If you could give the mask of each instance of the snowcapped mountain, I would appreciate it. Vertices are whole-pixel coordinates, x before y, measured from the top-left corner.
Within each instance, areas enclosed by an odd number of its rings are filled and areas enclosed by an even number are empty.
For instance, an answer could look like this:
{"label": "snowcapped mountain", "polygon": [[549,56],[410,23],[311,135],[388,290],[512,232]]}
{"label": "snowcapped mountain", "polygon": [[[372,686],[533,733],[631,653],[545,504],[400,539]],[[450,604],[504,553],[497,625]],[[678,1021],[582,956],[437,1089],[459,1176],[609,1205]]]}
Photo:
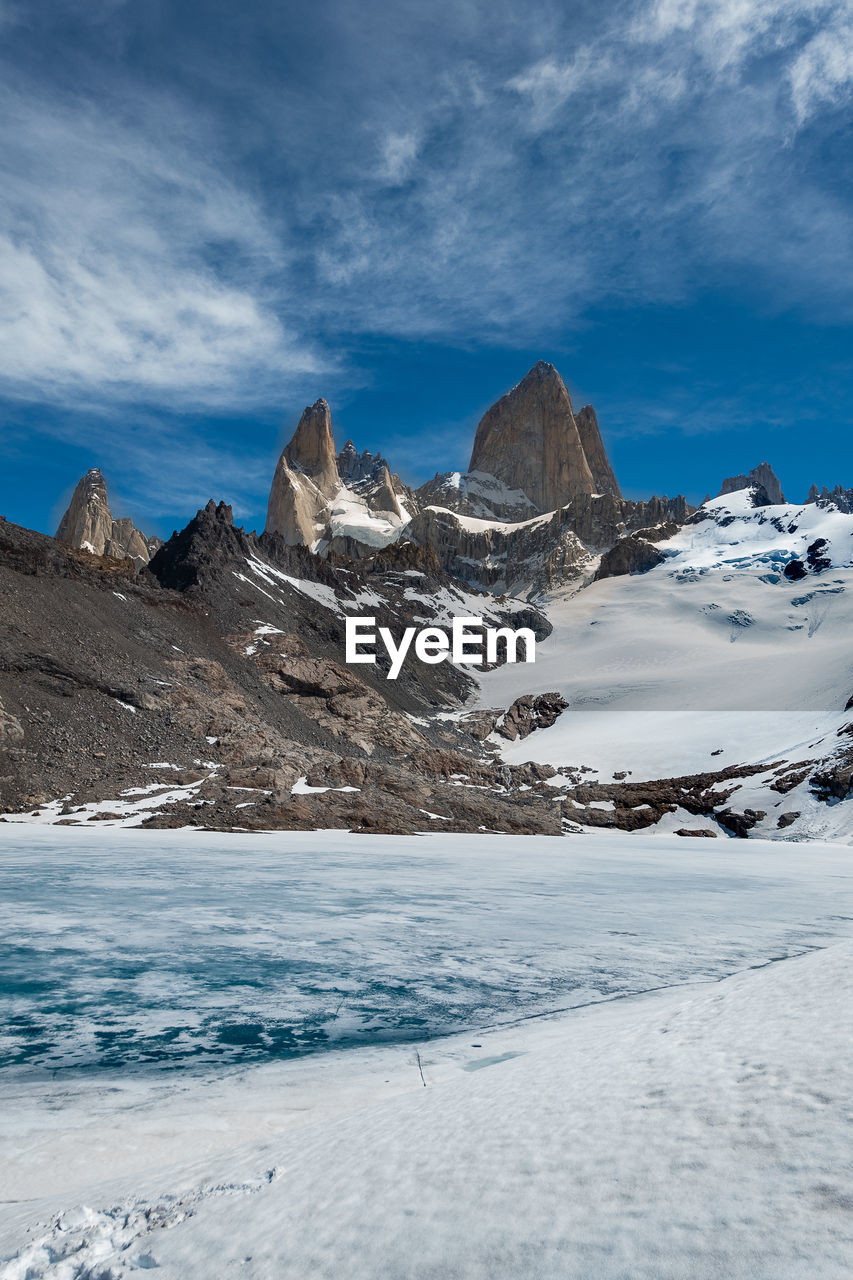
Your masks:
{"label": "snowcapped mountain", "polygon": [[[853,518],[830,503],[756,506],[752,487],[706,502],[675,534],[655,544],[661,561],[648,571],[595,581],[576,594],[553,596],[546,611],[555,629],[539,649],[533,682],[528,669],[505,667],[482,676],[479,708],[508,705],[523,692],[559,691],[569,708],[555,724],[521,743],[492,738],[509,764],[523,757],[575,771],[582,766],[601,788],[584,803],[599,806],[594,813],[577,807],[576,821],[618,826],[619,793],[628,785],[672,776],[675,763],[682,775],[704,775],[749,764],[757,772],[739,780],[731,801],[762,815],[754,823],[755,834],[838,838],[850,832],[851,813],[835,802],[848,794],[853,754],[850,696],[853,692]],[[702,810],[679,808],[665,823],[688,828]],[[726,790],[730,783],[722,778],[712,785]]]}
{"label": "snowcapped mountain", "polygon": [[[442,475],[413,493],[380,455],[335,445],[330,406],[320,399],[305,410],[275,469],[265,532],[259,537],[234,526],[229,507],[211,503],[140,568],[116,539],[102,477],[85,479],[58,541],[0,524],[4,665],[0,673],[0,801],[9,821],[203,826],[231,829],[319,827],[406,831],[439,824],[444,830],[541,832],[662,829],[706,836],[841,837],[848,833],[853,755],[851,629],[853,618],[853,516],[847,490],[812,490],[805,505],[788,504],[768,463],[723,482],[721,494],[695,510],[682,498],[622,499],[591,406],[576,413],[558,371],[541,362],[483,416],[468,472]],[[390,680],[387,652],[372,667],[347,663],[344,632],[350,617],[369,617],[397,643],[406,628],[451,628],[455,617],[475,617],[486,627],[531,628],[537,639],[536,664],[507,662],[503,648],[489,670],[449,661],[410,661]]]}

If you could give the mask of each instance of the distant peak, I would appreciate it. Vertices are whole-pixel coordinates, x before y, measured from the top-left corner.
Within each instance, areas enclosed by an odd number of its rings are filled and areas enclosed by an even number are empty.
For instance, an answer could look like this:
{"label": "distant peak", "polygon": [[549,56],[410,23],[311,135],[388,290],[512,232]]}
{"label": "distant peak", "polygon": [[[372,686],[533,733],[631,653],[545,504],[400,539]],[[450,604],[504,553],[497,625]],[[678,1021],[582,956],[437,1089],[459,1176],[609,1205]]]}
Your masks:
{"label": "distant peak", "polygon": [[531,368],[525,378],[535,377],[540,378],[547,377],[562,380],[558,371],[554,365],[544,360],[538,360]]}
{"label": "distant peak", "polygon": [[785,500],[779,480],[769,463],[762,462],[748,473],[726,478],[723,482],[718,497],[749,488],[758,490],[759,505],[773,505],[784,504]]}
{"label": "distant peak", "polygon": [[129,518],[115,520],[110,509],[106,482],[100,468],[91,466],[81,477],[74,490],[68,507],[63,515],[55,536],[60,541],[95,554],[121,559],[128,555],[139,564],[147,563],[151,556],[146,538],[133,524]]}

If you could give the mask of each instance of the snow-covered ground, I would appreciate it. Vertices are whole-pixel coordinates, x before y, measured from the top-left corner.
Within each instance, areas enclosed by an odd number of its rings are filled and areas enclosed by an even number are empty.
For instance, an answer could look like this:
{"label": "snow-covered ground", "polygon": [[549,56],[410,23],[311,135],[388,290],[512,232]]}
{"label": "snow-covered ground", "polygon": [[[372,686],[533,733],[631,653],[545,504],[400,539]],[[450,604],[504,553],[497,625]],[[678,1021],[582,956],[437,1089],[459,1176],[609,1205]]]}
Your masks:
{"label": "snow-covered ground", "polygon": [[[684,775],[746,762],[815,759],[838,746],[837,729],[845,722],[844,705],[853,690],[853,517],[814,506],[750,508],[748,493],[736,493],[705,505],[715,518],[683,529],[660,548],[669,558],[650,572],[595,582],[573,596],[554,597],[547,606],[555,631],[538,645],[535,665],[508,665],[480,676],[482,707],[506,707],[520,694],[558,690],[571,704],[554,726],[512,743],[494,738],[508,762],[532,760],[558,765],[590,766],[606,781],[614,772],[631,771],[636,779]],[[781,570],[819,537],[826,537],[833,566],[800,581],[790,582]]]}
{"label": "snow-covered ground", "polygon": [[5,1022],[43,1045],[2,1072],[0,1276],[5,1280],[114,1280],[153,1268],[166,1278],[409,1277],[745,1278],[779,1280],[847,1275],[853,1238],[853,1175],[849,1154],[853,957],[850,850],[830,845],[701,842],[701,847],[666,836],[558,840],[534,837],[359,837],[337,832],[241,836],[194,832],[121,832],[21,827],[2,831]]}

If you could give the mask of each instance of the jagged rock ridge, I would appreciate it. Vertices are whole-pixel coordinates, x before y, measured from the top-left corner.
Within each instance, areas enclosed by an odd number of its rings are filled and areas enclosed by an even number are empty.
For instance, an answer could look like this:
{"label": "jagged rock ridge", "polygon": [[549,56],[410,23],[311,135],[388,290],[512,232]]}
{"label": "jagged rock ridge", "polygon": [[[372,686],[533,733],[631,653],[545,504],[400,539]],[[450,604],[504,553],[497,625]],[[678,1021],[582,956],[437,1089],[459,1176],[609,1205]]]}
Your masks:
{"label": "jagged rock ridge", "polygon": [[724,480],[718,495],[720,497],[749,488],[755,489],[754,506],[770,505],[780,505],[786,503],[779,480],[769,463],[763,461],[746,475],[741,474]]}
{"label": "jagged rock ridge", "polygon": [[410,491],[393,475],[384,459],[367,451],[359,455],[351,440],[336,455],[329,404],[322,398],[304,410],[291,441],[286,445],[278,461],[269,498],[266,531],[280,535],[288,545],[304,545],[320,552],[333,551],[356,559],[369,550],[395,541],[411,514],[404,500],[415,506]]}
{"label": "jagged rock ridge", "polygon": [[819,490],[815,483],[810,488],[806,503],[833,504],[838,510],[848,514],[853,514],[853,488],[844,488],[841,484],[837,484],[831,491],[825,485]]}

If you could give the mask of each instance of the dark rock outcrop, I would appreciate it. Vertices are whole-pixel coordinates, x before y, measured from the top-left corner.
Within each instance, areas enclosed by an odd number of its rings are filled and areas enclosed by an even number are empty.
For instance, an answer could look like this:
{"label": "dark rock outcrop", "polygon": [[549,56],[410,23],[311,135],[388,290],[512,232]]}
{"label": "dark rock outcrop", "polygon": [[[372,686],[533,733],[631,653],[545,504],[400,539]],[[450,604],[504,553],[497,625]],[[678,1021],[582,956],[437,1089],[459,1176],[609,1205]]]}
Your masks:
{"label": "dark rock outcrop", "polygon": [[657,530],[645,529],[637,531],[622,538],[608,551],[602,557],[594,579],[599,580],[627,574],[644,573],[665,561],[666,557],[654,543],[673,536],[678,526],[671,522],[665,522]]}
{"label": "dark rock outcrop", "polygon": [[756,491],[754,502],[755,506],[784,504],[785,498],[779,481],[769,463],[763,461],[746,475],[738,475],[724,480],[718,496],[723,496],[727,494],[751,488]]}
{"label": "dark rock outcrop", "polygon": [[538,695],[523,695],[514,701],[501,720],[497,721],[496,728],[498,734],[508,740],[524,739],[536,730],[551,727],[569,704],[557,691]]}
{"label": "dark rock outcrop", "polygon": [[738,838],[747,839],[750,831],[767,816],[765,811],[746,808],[742,813],[728,808],[717,810],[716,816],[718,823]]}

